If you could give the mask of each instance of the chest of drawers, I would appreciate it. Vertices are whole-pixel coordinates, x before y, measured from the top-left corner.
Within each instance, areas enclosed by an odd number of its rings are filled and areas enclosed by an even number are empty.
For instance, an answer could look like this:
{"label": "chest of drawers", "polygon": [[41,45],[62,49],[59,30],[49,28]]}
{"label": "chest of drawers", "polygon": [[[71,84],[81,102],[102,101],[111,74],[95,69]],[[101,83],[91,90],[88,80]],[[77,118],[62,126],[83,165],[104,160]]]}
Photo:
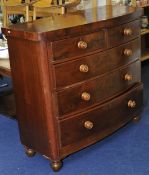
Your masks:
{"label": "chest of drawers", "polygon": [[105,6],[105,7],[90,9],[73,14],[67,14],[63,16],[54,16],[51,18],[41,19],[34,22],[14,25],[7,28],[3,28],[3,33],[7,36],[14,88],[16,99],[17,113],[21,142],[25,146],[27,154],[31,156],[37,151],[50,159],[53,170],[58,171],[62,165],[61,160],[70,154],[94,143],[104,138],[124,125],[130,120],[135,119],[140,115],[142,104],[142,93],[140,57],[140,23],[139,19],[143,10],[123,6],[117,7]]}

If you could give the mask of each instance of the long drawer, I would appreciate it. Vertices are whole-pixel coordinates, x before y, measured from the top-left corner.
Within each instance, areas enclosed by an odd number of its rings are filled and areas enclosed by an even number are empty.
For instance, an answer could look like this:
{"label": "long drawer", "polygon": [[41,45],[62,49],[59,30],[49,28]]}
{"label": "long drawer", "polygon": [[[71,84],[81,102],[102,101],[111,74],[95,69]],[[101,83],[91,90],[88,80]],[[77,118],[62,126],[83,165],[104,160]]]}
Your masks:
{"label": "long drawer", "polygon": [[116,68],[120,66],[122,66],[131,62],[140,57],[140,39],[138,38],[128,43],[124,44],[112,49],[92,55],[80,58],[79,60],[71,61],[66,62],[66,63],[54,65],[55,76],[56,82],[56,88],[61,88],[65,86],[68,86],[72,84],[80,82],[99,75],[103,74]]}
{"label": "long drawer", "polygon": [[51,58],[56,61],[57,60],[68,59],[72,59],[72,57],[80,56],[96,50],[100,50],[99,51],[103,50],[107,48],[105,36],[105,34],[104,30],[98,30],[100,31],[96,32],[90,34],[82,35],[78,37],[74,37],[66,39],[53,42],[50,44],[49,42],[49,57],[53,57]]}
{"label": "long drawer", "polygon": [[128,66],[121,68],[123,69],[118,69],[105,75],[101,77],[100,76],[94,79],[85,82],[70,88],[70,87],[58,92],[57,93],[59,116],[60,117],[66,114],[80,110],[84,110],[84,108],[89,107],[96,104],[104,101],[113,96],[123,92],[124,91],[132,86],[136,83],[140,82],[140,61],[136,61]]}
{"label": "long drawer", "polygon": [[137,20],[133,21],[129,23],[114,27],[115,28],[110,28],[108,32],[108,43],[109,41],[108,47],[111,47],[109,48],[116,46],[120,44],[125,43],[131,40],[132,39],[137,38],[135,37],[139,36],[140,32],[140,20]]}
{"label": "long drawer", "polygon": [[[62,147],[64,147],[70,145],[74,145],[79,147],[79,142],[80,144],[83,140],[83,143],[88,143],[90,144],[100,139],[101,139],[110,133],[111,133],[122,126],[127,122],[134,117],[139,115],[141,110],[142,103],[142,84],[139,84],[133,88],[122,95],[92,110],[86,112],[82,114],[71,117],[73,118],[68,118],[60,121],[61,146]],[[81,145],[85,146],[84,144]],[[74,144],[77,143],[77,145]]]}

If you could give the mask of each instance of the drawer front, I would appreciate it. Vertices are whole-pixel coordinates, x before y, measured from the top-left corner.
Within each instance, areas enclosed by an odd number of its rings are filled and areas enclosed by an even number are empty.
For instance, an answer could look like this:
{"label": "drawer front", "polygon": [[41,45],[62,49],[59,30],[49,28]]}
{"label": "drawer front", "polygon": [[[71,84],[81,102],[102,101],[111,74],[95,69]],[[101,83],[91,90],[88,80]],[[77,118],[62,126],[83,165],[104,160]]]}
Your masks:
{"label": "drawer front", "polygon": [[59,88],[83,81],[96,76],[103,74],[116,68],[123,65],[127,64],[132,61],[136,59],[140,58],[140,38],[139,38],[132,41],[131,42],[109,50],[108,51],[84,57],[78,60],[72,61],[66,62],[68,63],[59,64],[55,65],[54,70],[55,68],[56,83],[56,87]]}
{"label": "drawer front", "polygon": [[119,44],[127,42],[131,40],[132,39],[137,38],[135,37],[139,36],[140,32],[140,20],[136,20],[134,21],[129,23],[113,28],[109,29],[108,33],[109,43],[108,45],[111,49],[111,47],[119,45]]}
{"label": "drawer front", "polygon": [[136,83],[140,82],[140,61],[137,61],[126,67],[122,69],[119,69],[115,71],[101,77],[98,77],[92,80],[83,83],[73,87],[64,89],[63,91],[59,91],[57,94],[58,101],[59,115],[60,116],[71,113],[71,112],[75,112],[78,110],[82,110],[87,107],[89,107],[96,104],[96,103],[100,103],[109,98],[120,93],[130,87]]}
{"label": "drawer front", "polygon": [[[60,41],[56,41],[52,43],[52,54],[53,60],[59,60],[66,59],[78,56],[89,53],[89,52],[97,50],[104,50],[106,47],[105,36],[105,32],[101,30],[101,31],[94,33],[89,34],[71,38],[62,40]],[[50,56],[52,55],[50,54],[49,54]],[[50,50],[49,51],[50,53]]]}
{"label": "drawer front", "polygon": [[108,135],[125,124],[127,122],[134,117],[139,115],[141,110],[142,103],[142,85],[139,85],[126,93],[91,111],[89,111],[83,114],[76,116],[75,117],[66,119],[60,122],[61,144],[62,148],[68,145],[75,144],[75,142],[79,144],[79,140],[80,142],[84,139],[84,143],[89,143],[89,144],[97,141]]}

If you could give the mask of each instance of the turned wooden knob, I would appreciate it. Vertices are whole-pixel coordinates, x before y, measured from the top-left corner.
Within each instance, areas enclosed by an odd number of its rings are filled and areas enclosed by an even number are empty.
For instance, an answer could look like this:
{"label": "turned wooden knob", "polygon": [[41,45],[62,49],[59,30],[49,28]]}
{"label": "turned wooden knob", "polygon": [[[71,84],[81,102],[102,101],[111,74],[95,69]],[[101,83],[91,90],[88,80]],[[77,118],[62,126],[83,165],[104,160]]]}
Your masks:
{"label": "turned wooden knob", "polygon": [[88,66],[83,64],[82,65],[81,64],[79,68],[80,72],[87,73],[89,70]]}
{"label": "turned wooden knob", "polygon": [[87,47],[87,43],[84,41],[79,41],[78,44],[78,48],[82,49],[86,49]]}
{"label": "turned wooden knob", "polygon": [[91,130],[93,127],[94,126],[92,122],[90,121],[85,121],[84,126],[86,129]]}
{"label": "turned wooden knob", "polygon": [[129,100],[128,103],[128,107],[131,108],[135,108],[136,106],[136,102],[132,100]]}
{"label": "turned wooden knob", "polygon": [[124,30],[124,34],[125,36],[129,36],[132,35],[132,29],[130,28],[125,28]]}
{"label": "turned wooden knob", "polygon": [[131,56],[133,53],[131,49],[125,49],[124,51],[124,55],[127,56]]}
{"label": "turned wooden knob", "polygon": [[127,74],[125,76],[125,80],[127,81],[131,81],[133,79],[132,76],[133,75]]}
{"label": "turned wooden knob", "polygon": [[90,99],[90,94],[86,92],[83,92],[81,96],[82,100],[87,101],[91,100]]}

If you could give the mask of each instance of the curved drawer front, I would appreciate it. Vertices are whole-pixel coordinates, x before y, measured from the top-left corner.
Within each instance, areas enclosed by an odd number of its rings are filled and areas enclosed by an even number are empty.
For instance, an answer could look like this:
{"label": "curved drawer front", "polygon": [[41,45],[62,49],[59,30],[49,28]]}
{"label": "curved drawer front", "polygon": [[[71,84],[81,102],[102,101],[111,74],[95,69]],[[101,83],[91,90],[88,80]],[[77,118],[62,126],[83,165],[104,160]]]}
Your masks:
{"label": "curved drawer front", "polygon": [[[97,50],[101,51],[102,50],[106,49],[106,47],[105,32],[101,30],[98,32],[93,33],[85,35],[84,35],[77,37],[70,38],[58,41],[53,42],[51,46],[52,50],[52,54],[53,60],[59,60],[66,59],[78,56],[89,53],[89,52]],[[51,55],[50,53],[49,55]]]}
{"label": "curved drawer front", "polygon": [[[83,139],[83,142],[85,147],[85,142],[90,144],[95,142],[100,139],[101,139],[114,131],[122,126],[127,122],[133,117],[138,116],[140,113],[141,108],[142,104],[142,85],[139,85],[127,92],[120,96],[97,108],[93,110],[77,116],[63,120],[60,123],[61,142],[61,146],[64,147],[68,145],[70,145],[76,142],[78,147],[79,147],[79,140],[81,143]],[[131,101],[133,105],[130,105]]]}
{"label": "curved drawer front", "polygon": [[136,20],[134,21],[129,23],[113,28],[109,29],[108,34],[108,39],[109,43],[108,45],[110,48],[129,41],[132,39],[137,38],[135,37],[139,36],[140,32],[140,20]]}
{"label": "curved drawer front", "polygon": [[122,69],[119,69],[115,71],[101,77],[97,77],[97,78],[73,87],[64,89],[65,90],[57,92],[58,102],[59,114],[60,116],[74,112],[77,110],[82,110],[87,107],[91,107],[89,106],[94,105],[97,103],[100,103],[105,100],[106,100],[114,95],[116,95],[127,89],[129,87],[140,81],[140,61],[137,61]]}
{"label": "curved drawer front", "polygon": [[68,63],[59,64],[54,66],[56,79],[56,87],[59,88],[70,85],[75,83],[80,82],[107,72],[112,70],[120,66],[127,64],[132,61],[136,59],[140,58],[140,38],[138,38],[126,44],[124,44],[118,47],[108,50],[108,51],[84,57],[78,60],[72,61],[66,62]]}

